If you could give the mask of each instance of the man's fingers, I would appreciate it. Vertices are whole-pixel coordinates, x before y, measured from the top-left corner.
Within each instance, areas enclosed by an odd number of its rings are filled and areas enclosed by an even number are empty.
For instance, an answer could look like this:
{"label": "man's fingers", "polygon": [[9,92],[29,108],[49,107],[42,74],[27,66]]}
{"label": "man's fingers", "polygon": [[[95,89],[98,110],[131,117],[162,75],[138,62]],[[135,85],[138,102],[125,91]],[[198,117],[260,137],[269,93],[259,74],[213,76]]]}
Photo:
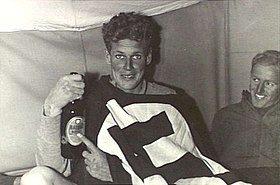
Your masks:
{"label": "man's fingers", "polygon": [[70,74],[72,75],[67,75],[67,78],[71,79],[69,80],[78,81],[84,81],[84,78],[82,74]]}
{"label": "man's fingers", "polygon": [[79,133],[77,135],[81,140],[87,147],[90,151],[94,151],[99,150],[90,140],[83,135]]}
{"label": "man's fingers", "polygon": [[84,93],[85,83],[82,78],[81,75],[68,75],[63,77],[62,77],[57,84],[55,89],[53,90],[54,92],[55,97],[59,97],[64,98],[67,102],[72,101],[76,99],[81,98]]}
{"label": "man's fingers", "polygon": [[85,82],[81,81],[77,82],[78,81],[73,81],[71,84],[72,87],[75,88],[80,89],[84,89],[85,87]]}
{"label": "man's fingers", "polygon": [[82,156],[87,159],[89,159],[94,158],[90,156],[93,155],[88,151],[86,150],[82,152]]}
{"label": "man's fingers", "polygon": [[94,162],[87,159],[84,159],[84,163],[88,166],[89,166]]}

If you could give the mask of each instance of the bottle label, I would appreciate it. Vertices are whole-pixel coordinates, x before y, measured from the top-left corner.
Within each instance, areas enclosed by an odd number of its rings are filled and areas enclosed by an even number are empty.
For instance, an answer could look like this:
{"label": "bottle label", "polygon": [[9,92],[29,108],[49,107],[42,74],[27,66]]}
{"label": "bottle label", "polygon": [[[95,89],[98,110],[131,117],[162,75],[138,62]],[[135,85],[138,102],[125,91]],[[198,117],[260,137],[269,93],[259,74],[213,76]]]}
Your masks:
{"label": "bottle label", "polygon": [[77,134],[79,133],[83,135],[85,134],[85,122],[83,117],[79,116],[74,116],[76,117],[71,118],[68,122],[65,129],[65,135],[67,140],[70,144],[74,146],[78,146],[82,142],[78,136],[77,138]]}

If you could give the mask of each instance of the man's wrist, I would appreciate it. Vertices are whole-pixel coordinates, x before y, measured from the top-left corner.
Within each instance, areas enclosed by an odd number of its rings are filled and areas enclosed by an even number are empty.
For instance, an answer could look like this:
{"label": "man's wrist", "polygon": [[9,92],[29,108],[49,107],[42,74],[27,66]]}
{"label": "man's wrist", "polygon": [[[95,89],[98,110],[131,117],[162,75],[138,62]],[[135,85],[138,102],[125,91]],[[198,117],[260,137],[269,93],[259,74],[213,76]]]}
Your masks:
{"label": "man's wrist", "polygon": [[43,106],[43,115],[49,117],[55,117],[61,114],[62,110],[61,108],[58,108],[52,105],[48,104],[45,103]]}

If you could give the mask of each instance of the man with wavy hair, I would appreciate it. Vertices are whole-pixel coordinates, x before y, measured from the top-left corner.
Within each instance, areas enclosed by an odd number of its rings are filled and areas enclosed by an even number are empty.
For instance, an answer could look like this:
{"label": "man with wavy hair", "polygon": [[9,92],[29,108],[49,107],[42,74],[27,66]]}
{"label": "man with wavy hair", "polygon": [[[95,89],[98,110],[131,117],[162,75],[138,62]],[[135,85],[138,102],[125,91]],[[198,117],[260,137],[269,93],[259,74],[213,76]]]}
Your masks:
{"label": "man with wavy hair", "polygon": [[[102,34],[106,46],[105,53],[105,59],[111,69],[111,74],[96,81],[88,81],[84,82],[82,76],[78,74],[65,76],[61,78],[45,100],[44,107],[44,114],[38,132],[38,151],[36,155],[37,164],[42,166],[33,169],[22,178],[22,185],[41,183],[40,185],[54,184],[65,185],[77,184],[81,185],[104,184],[142,184],[161,185],[177,183],[192,184],[204,183],[215,184],[238,183],[238,179],[233,179],[229,171],[208,157],[208,151],[201,140],[197,130],[201,130],[204,125],[201,115],[192,98],[178,93],[172,89],[147,79],[147,70],[154,61],[155,53],[158,49],[160,41],[160,27],[152,17],[132,12],[118,14],[102,26]],[[66,104],[82,96],[86,103],[86,134],[78,136],[87,147],[80,157],[75,155],[73,159],[68,160],[61,156],[60,120],[62,109]],[[67,179],[50,168],[55,169],[66,176],[70,175]]]}

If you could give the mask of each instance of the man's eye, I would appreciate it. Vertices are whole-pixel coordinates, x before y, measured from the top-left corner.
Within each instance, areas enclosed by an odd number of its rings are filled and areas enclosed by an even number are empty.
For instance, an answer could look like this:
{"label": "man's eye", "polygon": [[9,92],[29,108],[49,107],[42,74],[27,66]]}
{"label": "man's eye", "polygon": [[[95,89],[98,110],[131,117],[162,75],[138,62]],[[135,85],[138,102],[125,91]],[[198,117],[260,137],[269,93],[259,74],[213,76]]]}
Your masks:
{"label": "man's eye", "polygon": [[143,57],[140,55],[133,55],[132,58],[134,60],[139,60]]}
{"label": "man's eye", "polygon": [[253,81],[258,82],[260,80],[257,78],[252,78]]}
{"label": "man's eye", "polygon": [[119,60],[123,60],[125,57],[122,55],[115,55],[115,58]]}
{"label": "man's eye", "polygon": [[272,82],[265,82],[265,85],[271,87],[273,87],[275,84]]}

